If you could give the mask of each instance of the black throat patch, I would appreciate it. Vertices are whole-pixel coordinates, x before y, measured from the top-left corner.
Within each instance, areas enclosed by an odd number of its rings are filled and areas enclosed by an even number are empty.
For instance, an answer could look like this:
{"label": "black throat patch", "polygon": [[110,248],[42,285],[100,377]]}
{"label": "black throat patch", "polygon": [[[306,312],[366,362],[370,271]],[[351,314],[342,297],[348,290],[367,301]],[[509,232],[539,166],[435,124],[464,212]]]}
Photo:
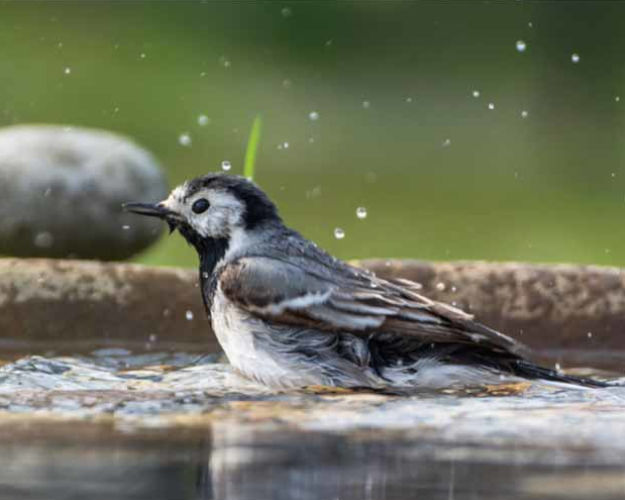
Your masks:
{"label": "black throat patch", "polygon": [[189,244],[195,248],[200,260],[199,275],[203,301],[208,315],[210,316],[210,306],[216,282],[213,278],[214,270],[217,265],[223,258],[229,246],[229,240],[226,238],[203,238],[188,225],[183,223],[178,225],[177,229]]}
{"label": "black throat patch", "polygon": [[200,261],[199,274],[200,272],[200,284],[204,305],[210,319],[210,308],[216,285],[216,278],[214,275],[215,268],[219,262],[223,259],[229,245],[228,239],[223,238],[218,239],[205,239],[201,253],[198,249]]}

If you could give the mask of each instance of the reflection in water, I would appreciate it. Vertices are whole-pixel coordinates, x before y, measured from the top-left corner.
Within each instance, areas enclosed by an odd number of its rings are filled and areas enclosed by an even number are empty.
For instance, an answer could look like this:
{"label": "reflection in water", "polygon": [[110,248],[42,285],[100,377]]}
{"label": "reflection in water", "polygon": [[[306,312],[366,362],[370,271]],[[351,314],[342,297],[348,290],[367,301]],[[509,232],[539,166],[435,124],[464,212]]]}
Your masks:
{"label": "reflection in water", "polygon": [[75,440],[68,440],[68,430],[4,444],[0,460],[0,499],[144,499],[163,500],[208,499],[255,500],[261,499],[332,500],[479,499],[588,498],[590,491],[594,499],[622,498],[625,493],[622,465],[599,466],[583,455],[562,461],[568,450],[540,450],[528,448],[483,448],[462,444],[446,445],[377,432],[361,432],[341,435],[290,430],[275,426],[252,427],[233,424],[216,424],[212,430],[170,432],[162,430],[125,433],[102,430],[85,434],[78,428]]}
{"label": "reflection in water", "polygon": [[[327,499],[358,500],[384,499],[389,500],[421,499],[534,498],[587,498],[588,489],[579,494],[579,485],[593,484],[594,498],[621,498],[625,493],[625,485],[618,475],[623,473],[623,467],[601,472],[611,486],[598,489],[593,481],[597,474],[584,460],[564,466],[557,451],[545,455],[544,450],[484,449],[477,447],[451,446],[366,433],[349,437],[315,433],[246,431],[236,427],[220,429],[218,425],[214,432],[213,450],[203,476],[204,481],[199,492],[199,498],[249,500],[264,498],[308,500]],[[578,477],[577,488],[568,488],[561,481],[563,477]]]}

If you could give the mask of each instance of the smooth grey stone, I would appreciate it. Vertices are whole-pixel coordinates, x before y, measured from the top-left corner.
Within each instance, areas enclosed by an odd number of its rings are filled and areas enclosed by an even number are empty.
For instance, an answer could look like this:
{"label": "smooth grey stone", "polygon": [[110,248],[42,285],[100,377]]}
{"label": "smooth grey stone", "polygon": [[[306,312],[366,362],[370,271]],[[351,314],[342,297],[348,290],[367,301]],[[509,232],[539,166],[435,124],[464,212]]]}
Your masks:
{"label": "smooth grey stone", "polygon": [[25,257],[86,258],[105,260],[124,259],[144,249],[156,241],[163,231],[163,224],[158,221],[121,212],[121,203],[128,201],[157,201],[163,199],[168,191],[166,181],[159,165],[151,154],[124,137],[102,130],[46,125],[24,125],[0,129],[0,254]]}

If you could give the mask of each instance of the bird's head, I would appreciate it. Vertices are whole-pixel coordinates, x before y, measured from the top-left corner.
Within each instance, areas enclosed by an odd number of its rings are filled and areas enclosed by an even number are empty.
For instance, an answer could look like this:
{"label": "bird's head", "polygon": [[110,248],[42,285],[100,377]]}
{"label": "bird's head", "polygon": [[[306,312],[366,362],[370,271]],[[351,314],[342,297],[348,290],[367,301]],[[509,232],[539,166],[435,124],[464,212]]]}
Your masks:
{"label": "bird's head", "polygon": [[276,207],[263,191],[252,182],[242,177],[217,173],[212,173],[186,182],[175,188],[165,200],[157,203],[125,203],[124,209],[138,214],[162,218],[169,226],[171,231],[178,230],[188,242],[196,248],[200,254],[207,249],[213,248],[215,240],[227,243],[234,237],[252,231],[265,224],[280,221]]}

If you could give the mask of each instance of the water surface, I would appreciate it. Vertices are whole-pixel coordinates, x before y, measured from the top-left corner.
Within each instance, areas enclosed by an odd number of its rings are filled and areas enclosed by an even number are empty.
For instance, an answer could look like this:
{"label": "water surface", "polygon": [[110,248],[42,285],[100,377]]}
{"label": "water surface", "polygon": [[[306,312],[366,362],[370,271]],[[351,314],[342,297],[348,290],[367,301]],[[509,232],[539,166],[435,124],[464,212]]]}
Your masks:
{"label": "water surface", "polygon": [[275,393],[241,378],[217,358],[181,353],[138,353],[116,348],[77,357],[30,356],[0,366],[0,498],[65,498],[244,499],[454,499],[492,498],[511,499],[556,498],[623,498],[625,491],[625,388],[599,390],[575,390],[540,385],[487,388],[459,392],[447,391],[402,397],[365,393],[331,393],[315,391]]}

